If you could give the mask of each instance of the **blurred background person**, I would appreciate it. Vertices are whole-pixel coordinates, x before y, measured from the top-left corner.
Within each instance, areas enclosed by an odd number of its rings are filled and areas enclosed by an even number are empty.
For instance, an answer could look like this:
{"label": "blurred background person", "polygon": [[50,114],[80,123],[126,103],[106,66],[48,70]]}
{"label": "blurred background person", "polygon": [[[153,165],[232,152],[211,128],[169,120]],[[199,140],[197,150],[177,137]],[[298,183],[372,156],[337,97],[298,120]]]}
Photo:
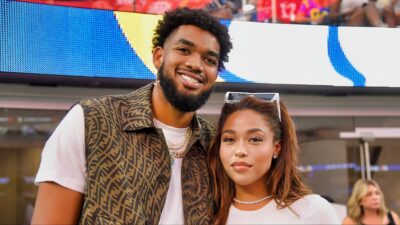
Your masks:
{"label": "blurred background person", "polygon": [[400,26],[400,0],[394,0],[393,7],[394,14],[395,14],[397,28],[398,27]]}
{"label": "blurred background person", "polygon": [[303,0],[297,12],[295,22],[305,24],[313,24],[341,26],[362,26],[385,27],[395,27],[395,19],[392,4],[389,4],[389,1],[397,1],[395,0],[379,0],[375,1],[363,0]]}
{"label": "blurred background person", "polygon": [[359,224],[363,224],[370,225],[368,224],[381,225],[385,224],[392,225],[399,224],[399,217],[394,211],[390,211],[385,205],[384,196],[377,182],[373,180],[359,180],[353,185],[353,190],[348,202],[347,216],[343,222],[344,225]]}
{"label": "blurred background person", "polygon": [[400,26],[400,0],[377,0],[376,4],[377,8],[381,13],[384,21],[388,26],[389,27],[396,27]]}
{"label": "blurred background person", "polygon": [[225,19],[232,20],[234,16],[234,14],[237,10],[237,7],[234,2],[225,0],[213,0],[206,6],[206,10],[210,12],[211,15],[219,19]]}
{"label": "blurred background person", "polygon": [[320,24],[326,16],[328,16],[330,9],[329,7],[334,4],[334,1],[330,0],[302,0],[302,1],[299,8],[298,9],[295,20],[296,23],[307,24]]}

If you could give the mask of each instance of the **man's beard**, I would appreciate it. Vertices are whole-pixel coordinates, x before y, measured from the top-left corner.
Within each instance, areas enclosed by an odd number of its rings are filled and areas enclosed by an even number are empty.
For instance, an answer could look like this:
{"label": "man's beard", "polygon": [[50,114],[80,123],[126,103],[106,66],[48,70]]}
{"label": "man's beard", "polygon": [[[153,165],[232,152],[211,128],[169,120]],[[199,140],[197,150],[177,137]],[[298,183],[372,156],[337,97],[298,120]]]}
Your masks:
{"label": "man's beard", "polygon": [[180,93],[175,85],[173,78],[167,77],[164,73],[164,65],[163,63],[158,71],[158,76],[160,81],[160,85],[166,98],[171,104],[175,108],[182,112],[191,112],[195,111],[205,104],[213,90],[214,85],[208,89],[203,91],[198,95],[191,94],[187,95]]}

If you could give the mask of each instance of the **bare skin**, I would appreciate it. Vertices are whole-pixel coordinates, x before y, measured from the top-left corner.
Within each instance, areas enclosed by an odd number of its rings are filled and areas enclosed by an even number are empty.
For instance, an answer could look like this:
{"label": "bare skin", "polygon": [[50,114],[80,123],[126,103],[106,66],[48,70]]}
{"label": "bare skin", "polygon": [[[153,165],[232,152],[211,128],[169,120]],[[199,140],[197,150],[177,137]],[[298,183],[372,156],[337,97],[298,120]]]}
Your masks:
{"label": "bare skin", "polygon": [[[220,48],[219,44],[216,38],[210,33],[194,26],[190,25],[186,25],[178,28],[166,41],[164,48],[158,47],[153,50],[153,61],[156,68],[160,69],[163,62],[165,66],[164,74],[174,80],[177,91],[183,94],[191,94],[198,95],[204,90],[212,88],[217,77],[218,69],[218,55]],[[155,118],[164,123],[174,127],[183,128],[188,126],[194,116],[194,112],[182,112],[176,109],[166,98],[161,87],[158,83],[153,90],[152,99],[153,114]],[[188,73],[188,71],[197,71],[202,78],[200,85],[193,85],[182,79],[181,71],[184,70]],[[194,77],[197,76],[193,74],[188,74]],[[214,64],[210,64],[211,60]]]}
{"label": "bare skin", "polygon": [[[382,218],[379,214],[379,209],[381,206],[381,196],[379,192],[378,188],[373,185],[369,185],[367,194],[364,196],[359,204],[361,205],[363,209],[363,213],[361,217],[361,222],[368,225],[371,224],[388,224],[389,222],[389,218],[387,214],[385,214]],[[342,223],[348,225],[353,224],[357,224],[357,222],[351,218],[350,217],[346,217]],[[395,224],[399,224],[399,218],[397,214],[395,212],[391,211],[391,215],[393,216],[395,223]]]}
{"label": "bare skin", "polygon": [[[192,94],[196,95],[207,89],[212,88],[217,77],[220,46],[215,36],[208,32],[191,25],[184,25],[179,27],[168,37],[164,47],[158,47],[153,50],[153,62],[158,70],[164,62],[165,74],[175,80],[176,91],[185,94]],[[64,187],[58,184],[51,182],[44,182],[39,184],[39,188],[32,220],[31,224],[77,224],[79,220],[84,198],[84,194]],[[166,98],[159,84],[155,86],[152,95],[152,102],[153,114],[155,118],[164,123],[174,127],[188,127],[194,115],[194,112],[181,112],[173,107]],[[198,71],[197,75],[189,71]]]}
{"label": "bare skin", "polygon": [[61,186],[53,182],[44,182],[39,184],[39,189],[36,200],[35,207],[31,224],[77,224],[80,214],[82,206],[83,200],[84,195],[83,194]]}
{"label": "bare skin", "polygon": [[[269,195],[265,183],[267,173],[270,169],[273,155],[278,155],[281,147],[279,141],[274,142],[273,134],[269,125],[265,122],[265,118],[260,114],[251,110],[244,110],[233,113],[227,120],[223,128],[222,133],[220,153],[220,157],[225,170],[230,178],[235,182],[235,198],[242,201],[253,201],[261,199]],[[271,199],[255,204],[241,204],[234,201],[233,204],[238,209],[250,211],[260,209],[271,201]]]}
{"label": "bare skin", "polygon": [[[386,216],[383,218],[378,217],[376,211],[372,211],[374,212],[366,212],[364,217],[362,221],[363,221],[364,224],[388,224],[389,222],[389,220],[387,216]],[[343,225],[357,225],[357,222],[352,219],[353,218],[347,217],[343,220]],[[399,217],[395,212],[391,211],[391,213],[395,222],[395,224],[400,224]]]}

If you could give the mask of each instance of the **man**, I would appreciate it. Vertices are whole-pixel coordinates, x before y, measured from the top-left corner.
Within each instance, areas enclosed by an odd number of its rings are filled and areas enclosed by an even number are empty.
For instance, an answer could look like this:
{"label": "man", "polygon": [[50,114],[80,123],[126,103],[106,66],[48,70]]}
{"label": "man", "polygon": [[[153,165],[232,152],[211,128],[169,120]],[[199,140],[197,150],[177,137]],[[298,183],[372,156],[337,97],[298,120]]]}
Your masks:
{"label": "man", "polygon": [[42,162],[36,178],[39,188],[32,224],[131,224],[210,224],[212,204],[209,180],[206,164],[206,152],[214,130],[208,122],[196,116],[195,111],[206,102],[214,86],[218,71],[224,67],[223,62],[228,61],[228,54],[232,47],[227,29],[207,13],[201,10],[177,9],[166,14],[156,28],[153,43],[153,62],[158,71],[158,76],[154,85],[148,85],[127,95],[102,97],[95,99],[82,100],[71,109],[47,142],[42,154]]}

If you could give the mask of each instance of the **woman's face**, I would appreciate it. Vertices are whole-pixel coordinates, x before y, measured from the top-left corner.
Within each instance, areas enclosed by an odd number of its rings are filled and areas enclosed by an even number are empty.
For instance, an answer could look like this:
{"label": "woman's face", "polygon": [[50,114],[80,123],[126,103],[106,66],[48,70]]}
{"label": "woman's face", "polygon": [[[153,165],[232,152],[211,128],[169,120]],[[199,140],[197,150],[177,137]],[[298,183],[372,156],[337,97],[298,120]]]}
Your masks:
{"label": "woman's face", "polygon": [[221,138],[220,157],[224,168],[228,175],[234,182],[237,188],[240,186],[245,188],[247,187],[261,185],[265,186],[266,174],[270,168],[273,156],[278,154],[280,150],[280,146],[279,142],[274,143],[273,139],[274,139],[273,133],[264,117],[260,114],[252,110],[241,110],[230,115],[226,121],[222,129]]}
{"label": "woman's face", "polygon": [[373,185],[368,185],[368,190],[366,195],[362,198],[361,203],[364,209],[371,209],[376,210],[374,209],[379,209],[381,205],[381,198],[379,190]]}

